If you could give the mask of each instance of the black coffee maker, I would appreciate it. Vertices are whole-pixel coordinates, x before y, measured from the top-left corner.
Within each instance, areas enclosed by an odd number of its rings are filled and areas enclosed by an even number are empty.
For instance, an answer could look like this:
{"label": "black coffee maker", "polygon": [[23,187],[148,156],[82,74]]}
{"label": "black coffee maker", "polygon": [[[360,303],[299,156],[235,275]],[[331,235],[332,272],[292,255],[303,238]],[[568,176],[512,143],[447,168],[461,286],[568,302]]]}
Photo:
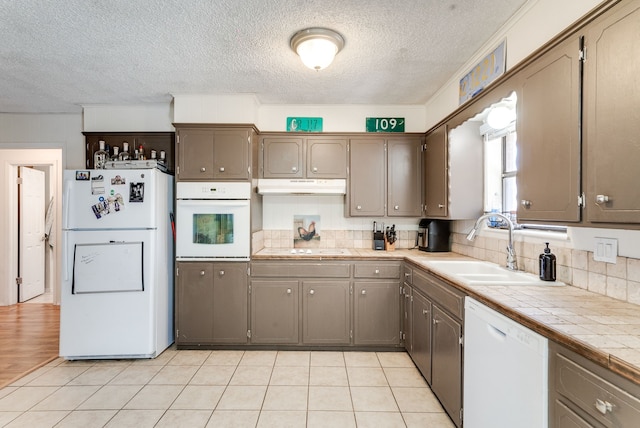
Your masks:
{"label": "black coffee maker", "polygon": [[420,219],[418,234],[416,238],[416,245],[419,250],[429,252],[446,252],[450,251],[450,221],[445,220]]}

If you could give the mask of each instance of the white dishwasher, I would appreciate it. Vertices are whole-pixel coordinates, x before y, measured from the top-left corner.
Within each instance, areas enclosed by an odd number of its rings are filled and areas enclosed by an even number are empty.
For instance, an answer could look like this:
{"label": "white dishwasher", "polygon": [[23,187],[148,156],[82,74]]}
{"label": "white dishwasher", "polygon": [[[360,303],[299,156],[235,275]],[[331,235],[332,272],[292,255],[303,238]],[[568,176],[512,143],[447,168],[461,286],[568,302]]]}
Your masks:
{"label": "white dishwasher", "polygon": [[539,428],[548,426],[548,339],[484,305],[470,297],[465,297],[464,341],[464,391],[463,396],[464,428]]}

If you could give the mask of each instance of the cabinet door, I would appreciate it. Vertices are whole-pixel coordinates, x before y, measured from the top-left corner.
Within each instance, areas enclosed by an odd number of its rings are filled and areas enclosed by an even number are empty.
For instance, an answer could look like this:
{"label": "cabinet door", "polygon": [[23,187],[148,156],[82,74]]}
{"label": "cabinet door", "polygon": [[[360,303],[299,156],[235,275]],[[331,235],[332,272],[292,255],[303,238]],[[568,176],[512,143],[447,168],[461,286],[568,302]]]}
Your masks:
{"label": "cabinet door", "polygon": [[251,342],[257,344],[298,344],[298,281],[294,280],[271,281],[253,280],[251,292]]}
{"label": "cabinet door", "polygon": [[263,159],[263,178],[299,178],[303,177],[303,138],[272,137],[262,139]]}
{"label": "cabinet door", "polygon": [[431,387],[445,409],[456,425],[460,428],[461,424],[460,412],[462,401],[462,348],[460,341],[462,334],[462,327],[457,321],[433,304],[432,376],[432,382]]}
{"label": "cabinet door", "polygon": [[412,287],[405,282],[403,286],[403,291],[402,295],[403,299],[402,305],[403,305],[402,311],[403,315],[402,320],[402,331],[405,350],[411,355],[413,347],[412,336],[413,321],[412,316],[413,305],[412,304],[413,295],[414,291]]}
{"label": "cabinet door", "polygon": [[430,385],[432,383],[431,370],[431,337],[432,315],[432,303],[424,296],[419,292],[414,289],[412,299],[412,342],[413,346],[410,354],[415,364]]}
{"label": "cabinet door", "polygon": [[364,140],[350,140],[349,183],[349,216],[385,216],[385,211],[386,179],[385,144],[384,139],[368,139]]}
{"label": "cabinet door", "polygon": [[302,286],[302,343],[307,344],[317,344],[348,345],[350,341],[350,322],[351,316],[350,285],[350,281],[303,281]]}
{"label": "cabinet door", "polygon": [[306,178],[321,178],[325,179],[340,178],[347,178],[347,140],[343,139],[313,138],[308,138],[306,144],[306,160]]}
{"label": "cabinet door", "polygon": [[235,262],[215,263],[213,271],[214,278],[213,297],[213,339],[215,343],[236,343],[243,344],[247,342],[248,319],[248,264]]}
{"label": "cabinet door", "polygon": [[574,37],[550,51],[522,72],[523,80],[517,99],[517,190],[519,202],[517,216],[519,221],[530,220],[580,222],[580,209],[578,202],[580,191],[580,98],[581,84],[580,79],[581,63],[579,58],[580,42],[579,37]]}
{"label": "cabinet door", "polygon": [[409,139],[391,139],[387,141],[387,216],[419,217],[422,213],[422,158],[421,141],[417,138]]}
{"label": "cabinet door", "polygon": [[640,3],[628,1],[625,6],[617,8],[590,27],[585,39],[588,55],[585,64],[585,114],[587,155],[586,186],[586,205],[587,219],[592,222],[640,223],[640,193],[637,188],[638,182],[638,166],[640,162],[640,85],[636,82],[640,69],[640,57],[637,52],[640,41]]}
{"label": "cabinet door", "polygon": [[178,345],[185,344],[208,344],[212,342],[213,336],[213,326],[214,276],[213,264],[204,262],[179,262],[177,266],[176,313],[176,340]]}
{"label": "cabinet door", "polygon": [[354,283],[355,300],[354,327],[354,345],[400,345],[400,316],[399,285],[397,281],[379,282],[359,281]]}
{"label": "cabinet door", "polygon": [[214,176],[214,134],[212,130],[206,129],[179,129],[177,133],[177,141],[178,165],[177,180],[212,180]]}
{"label": "cabinet door", "polygon": [[554,401],[554,413],[552,426],[556,428],[594,428],[594,426],[589,423],[558,400]]}
{"label": "cabinet door", "polygon": [[213,178],[219,180],[233,179],[234,180],[245,180],[250,177],[249,164],[249,152],[250,140],[249,131],[240,129],[215,129],[214,134],[213,157]]}
{"label": "cabinet door", "polygon": [[424,187],[425,217],[448,217],[448,156],[447,129],[446,125],[442,125],[426,136],[424,155]]}

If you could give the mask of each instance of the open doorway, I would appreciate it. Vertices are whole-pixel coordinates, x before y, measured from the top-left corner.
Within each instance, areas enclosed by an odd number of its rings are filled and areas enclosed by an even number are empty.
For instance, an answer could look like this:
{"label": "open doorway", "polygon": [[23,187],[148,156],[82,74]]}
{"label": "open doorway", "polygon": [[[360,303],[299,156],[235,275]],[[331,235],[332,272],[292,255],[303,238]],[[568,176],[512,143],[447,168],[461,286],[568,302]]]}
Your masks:
{"label": "open doorway", "polygon": [[47,274],[52,269],[48,268],[45,259],[51,259],[50,254],[52,247],[46,244],[48,234],[45,229],[46,210],[49,205],[46,201],[45,171],[29,166],[18,166],[18,275],[17,279],[18,293],[18,302],[28,302],[36,299],[40,302],[51,303],[51,282],[46,280]]}
{"label": "open doorway", "polygon": [[[59,304],[61,252],[59,248],[61,206],[62,164],[62,149],[29,149],[13,150],[0,150],[0,196],[6,203],[2,210],[7,220],[0,223],[0,239],[6,243],[6,251],[4,256],[0,258],[0,272],[6,272],[6,276],[0,282],[0,305],[11,305],[23,300]],[[41,194],[42,203],[27,202],[24,195],[21,197],[18,182],[25,172],[43,176],[43,187]],[[35,284],[47,292],[42,296],[30,299],[34,294],[33,290],[24,290],[20,287],[18,278],[24,277],[25,272],[30,273],[42,271],[42,284]],[[50,217],[52,227],[47,231],[45,221],[40,231],[30,223],[34,209],[44,218],[50,201],[52,201]],[[24,250],[25,240],[31,239],[31,245],[36,249],[39,240],[43,250],[41,259]],[[21,229],[30,233],[30,237],[20,236]],[[32,294],[20,296],[25,292]],[[43,240],[45,233],[48,237]]]}

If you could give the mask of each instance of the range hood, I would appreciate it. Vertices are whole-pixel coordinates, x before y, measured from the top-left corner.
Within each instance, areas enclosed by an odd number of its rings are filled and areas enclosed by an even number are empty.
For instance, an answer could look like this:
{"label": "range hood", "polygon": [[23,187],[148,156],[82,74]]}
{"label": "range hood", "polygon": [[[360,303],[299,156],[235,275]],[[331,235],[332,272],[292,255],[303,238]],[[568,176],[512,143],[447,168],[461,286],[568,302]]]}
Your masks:
{"label": "range hood", "polygon": [[258,193],[264,195],[342,195],[346,194],[346,179],[258,179]]}

